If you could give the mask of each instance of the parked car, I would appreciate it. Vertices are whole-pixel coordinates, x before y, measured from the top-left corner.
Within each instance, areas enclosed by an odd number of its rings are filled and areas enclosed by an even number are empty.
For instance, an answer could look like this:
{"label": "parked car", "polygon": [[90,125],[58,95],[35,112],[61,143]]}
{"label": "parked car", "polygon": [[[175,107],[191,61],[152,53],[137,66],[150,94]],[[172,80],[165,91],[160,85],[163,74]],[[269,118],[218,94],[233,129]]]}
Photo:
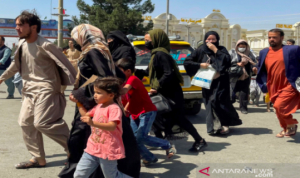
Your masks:
{"label": "parked car", "polygon": [[[185,104],[186,114],[195,115],[199,113],[201,109],[201,105],[203,101],[202,92],[202,88],[191,85],[191,78],[187,75],[183,65],[185,58],[189,56],[194,50],[189,43],[184,41],[178,40],[178,37],[170,38],[171,49],[170,53],[173,58],[176,62],[182,75],[184,80],[184,84],[182,86],[184,96]],[[136,69],[145,69],[148,67],[151,57],[150,49],[149,51],[145,46],[145,42],[143,37],[136,37],[131,35],[131,37],[127,37],[132,41],[132,45],[133,45],[136,52]],[[148,77],[144,77],[142,81],[149,92],[150,89],[150,83]]]}

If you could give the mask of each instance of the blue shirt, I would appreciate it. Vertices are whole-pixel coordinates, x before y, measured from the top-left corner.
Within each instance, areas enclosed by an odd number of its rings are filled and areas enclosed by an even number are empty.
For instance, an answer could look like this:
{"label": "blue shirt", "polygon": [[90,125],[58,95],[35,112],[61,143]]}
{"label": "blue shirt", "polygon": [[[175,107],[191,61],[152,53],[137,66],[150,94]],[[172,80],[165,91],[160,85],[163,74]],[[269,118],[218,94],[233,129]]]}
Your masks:
{"label": "blue shirt", "polygon": [[6,49],[2,58],[1,60],[0,58],[0,62],[3,66],[10,57],[11,55],[11,50],[10,49]]}

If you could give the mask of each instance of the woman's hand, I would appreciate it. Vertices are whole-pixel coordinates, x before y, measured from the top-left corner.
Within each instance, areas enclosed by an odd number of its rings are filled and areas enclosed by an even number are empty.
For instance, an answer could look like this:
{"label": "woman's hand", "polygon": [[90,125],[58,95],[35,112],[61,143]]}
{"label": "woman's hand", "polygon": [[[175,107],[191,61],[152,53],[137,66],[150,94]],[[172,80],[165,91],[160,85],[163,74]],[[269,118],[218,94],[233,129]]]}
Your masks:
{"label": "woman's hand", "polygon": [[150,92],[151,96],[152,94],[156,94],[157,92],[157,90],[153,89],[151,89]]}
{"label": "woman's hand", "polygon": [[69,99],[73,102],[78,103],[78,100],[72,95],[74,94],[70,94],[69,97]]}
{"label": "woman's hand", "polygon": [[236,64],[239,66],[242,67],[244,66],[242,62]]}
{"label": "woman's hand", "polygon": [[218,50],[216,46],[213,44],[209,42],[205,45],[207,45],[207,47],[215,53],[217,53],[217,49]]}
{"label": "woman's hand", "polygon": [[200,66],[200,68],[207,69],[209,65],[208,63],[201,63]]}
{"label": "woman's hand", "polygon": [[130,112],[126,109],[128,108],[124,108],[125,115],[128,117],[130,116]]}
{"label": "woman's hand", "polygon": [[91,118],[92,117],[86,116],[84,116],[80,118],[82,122],[86,123],[90,126],[93,126],[93,122]]}

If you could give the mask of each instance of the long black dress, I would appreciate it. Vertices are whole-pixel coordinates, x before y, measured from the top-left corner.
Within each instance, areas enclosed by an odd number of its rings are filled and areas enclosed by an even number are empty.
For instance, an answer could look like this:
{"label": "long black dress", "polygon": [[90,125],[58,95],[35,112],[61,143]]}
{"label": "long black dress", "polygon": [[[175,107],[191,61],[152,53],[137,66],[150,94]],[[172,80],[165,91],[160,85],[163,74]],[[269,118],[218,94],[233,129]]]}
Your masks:
{"label": "long black dress", "polygon": [[[63,169],[59,175],[59,177],[64,178],[72,178],[75,171],[77,165],[86,147],[87,141],[91,133],[90,126],[80,120],[81,116],[76,106],[74,120],[72,124],[72,127],[68,144],[69,150],[71,155],[66,166]],[[134,135],[130,126],[128,118],[123,116],[122,120],[123,134],[122,136],[125,149],[125,154],[126,158],[118,160],[118,169],[122,172],[133,177],[138,178],[140,173],[140,156],[136,141]],[[112,72],[109,69],[108,65],[108,61],[103,56],[97,49],[93,49],[88,52],[85,58],[79,63],[79,67],[81,74],[87,78],[90,78],[93,74],[101,77],[113,76]],[[92,84],[87,86],[82,90],[85,90],[85,96],[79,96],[75,94],[73,95],[79,100],[80,97],[92,98],[94,94],[93,88]],[[95,178],[99,178],[104,177],[99,165],[99,168],[89,177]],[[124,74],[116,67],[116,73],[119,78],[125,79]],[[87,81],[82,76],[79,82],[79,86],[83,85]],[[91,109],[92,105],[92,101],[89,105],[91,106],[86,105],[87,109]]]}
{"label": "long black dress", "polygon": [[[161,94],[165,97],[173,101],[176,105],[172,105],[172,112],[162,115],[162,117],[166,118],[167,123],[165,123],[165,133],[172,135],[173,131],[172,130],[173,125],[177,125],[193,136],[196,141],[201,141],[202,139],[195,128],[189,120],[185,117],[184,112],[184,103],[183,92],[178,79],[173,69],[173,65],[172,60],[175,60],[170,56],[163,52],[157,52],[153,60],[154,67],[156,71],[157,79],[159,80],[160,88],[156,91]],[[136,70],[135,75],[141,79],[145,76],[148,76],[148,69],[146,70]],[[158,137],[162,137],[162,135],[157,135]]]}
{"label": "long black dress", "polygon": [[[215,133],[222,128],[220,126],[235,126],[243,124],[239,118],[238,114],[233,106],[231,102],[230,95],[230,81],[229,77],[228,70],[231,65],[231,57],[225,47],[219,46],[217,53],[209,56],[211,59],[210,63],[215,70],[220,73],[220,77],[214,80],[211,85],[210,89],[202,88],[203,96],[205,101],[206,111],[207,133]],[[202,45],[194,51],[191,55],[187,57],[184,63],[185,68],[189,76],[194,76],[200,68],[200,63],[206,63],[208,59],[207,55],[205,52],[205,45]]]}

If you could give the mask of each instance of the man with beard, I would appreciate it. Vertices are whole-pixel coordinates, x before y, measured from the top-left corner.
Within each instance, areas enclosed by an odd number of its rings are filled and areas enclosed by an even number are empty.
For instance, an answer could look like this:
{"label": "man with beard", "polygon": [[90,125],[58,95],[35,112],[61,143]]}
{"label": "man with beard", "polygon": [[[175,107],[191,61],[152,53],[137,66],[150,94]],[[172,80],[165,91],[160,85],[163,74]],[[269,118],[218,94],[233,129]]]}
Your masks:
{"label": "man with beard", "polygon": [[0,76],[0,84],[4,81],[12,77],[15,73],[20,72],[23,82],[23,98],[24,98],[19,117],[19,124],[22,129],[24,142],[29,152],[33,157],[28,161],[22,162],[14,166],[19,169],[38,167],[44,167],[46,164],[45,156],[42,133],[49,137],[62,146],[65,150],[67,154],[69,153],[67,143],[69,136],[69,129],[65,121],[62,119],[66,105],[65,97],[60,92],[61,85],[72,85],[75,80],[76,72],[71,64],[64,54],[53,44],[49,41],[38,35],[41,29],[41,21],[35,12],[31,13],[27,11],[23,11],[16,19],[16,29],[20,38],[18,48],[15,54],[15,59],[4,73]]}
{"label": "man with beard", "polygon": [[[0,36],[0,75],[4,73],[7,68],[8,68],[11,63],[11,57],[10,59],[11,53],[11,49],[10,49],[4,44],[5,42],[5,38],[2,36]],[[14,92],[15,90],[13,82],[13,77],[12,77],[5,81],[5,83],[8,87],[7,91],[9,94],[6,99],[13,99],[14,97]]]}
{"label": "man with beard", "polygon": [[[66,55],[73,66],[77,74],[78,70],[78,66],[77,64],[78,62],[78,58],[80,57],[81,53],[81,52],[77,50],[74,46],[74,40],[70,39],[69,42],[69,49],[66,50]],[[61,91],[64,95],[65,89],[66,91],[67,86],[62,86]]]}
{"label": "man with beard", "polygon": [[264,93],[269,92],[270,99],[273,104],[275,110],[281,126],[283,130],[275,136],[279,138],[290,137],[296,135],[298,121],[295,119],[293,119],[292,113],[295,113],[300,107],[300,46],[286,46],[282,44],[284,37],[284,32],[280,29],[273,29],[269,31],[268,36],[270,47],[262,50],[259,56],[259,71],[257,77],[257,82],[261,88]]}

